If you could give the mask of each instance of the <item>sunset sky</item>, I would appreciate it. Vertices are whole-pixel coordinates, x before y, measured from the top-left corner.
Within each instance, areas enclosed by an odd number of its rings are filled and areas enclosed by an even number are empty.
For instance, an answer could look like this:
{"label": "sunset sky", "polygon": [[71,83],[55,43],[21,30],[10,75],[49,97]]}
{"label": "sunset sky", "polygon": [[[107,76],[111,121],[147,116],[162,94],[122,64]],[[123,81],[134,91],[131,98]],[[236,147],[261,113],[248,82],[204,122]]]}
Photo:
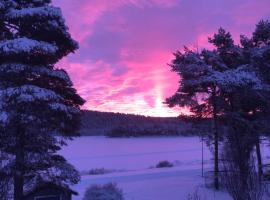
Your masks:
{"label": "sunset sky", "polygon": [[77,90],[87,101],[83,108],[93,110],[119,112],[158,116],[177,116],[181,111],[167,108],[162,102],[176,91],[179,79],[170,69],[167,65],[172,58],[172,53],[185,45],[190,47],[211,48],[207,42],[207,37],[211,36],[221,26],[230,31],[235,39],[241,34],[250,35],[259,19],[270,19],[270,0],[53,0],[54,5],[61,7],[72,36],[79,42],[80,48],[76,53],[65,58],[59,65],[69,72]]}

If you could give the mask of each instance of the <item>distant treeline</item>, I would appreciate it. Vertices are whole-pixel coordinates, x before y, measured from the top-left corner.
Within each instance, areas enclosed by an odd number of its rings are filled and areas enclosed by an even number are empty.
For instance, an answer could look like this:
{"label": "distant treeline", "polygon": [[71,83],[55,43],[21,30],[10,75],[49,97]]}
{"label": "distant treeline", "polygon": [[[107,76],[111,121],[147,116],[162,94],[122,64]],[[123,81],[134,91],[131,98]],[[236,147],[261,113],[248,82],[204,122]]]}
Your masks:
{"label": "distant treeline", "polygon": [[138,115],[118,113],[103,112],[91,111],[83,111],[82,125],[81,132],[80,130],[81,135],[106,135],[112,137],[127,137],[150,136],[165,136],[188,135],[193,135],[198,134],[198,130],[192,125],[192,120],[187,117],[149,117]]}

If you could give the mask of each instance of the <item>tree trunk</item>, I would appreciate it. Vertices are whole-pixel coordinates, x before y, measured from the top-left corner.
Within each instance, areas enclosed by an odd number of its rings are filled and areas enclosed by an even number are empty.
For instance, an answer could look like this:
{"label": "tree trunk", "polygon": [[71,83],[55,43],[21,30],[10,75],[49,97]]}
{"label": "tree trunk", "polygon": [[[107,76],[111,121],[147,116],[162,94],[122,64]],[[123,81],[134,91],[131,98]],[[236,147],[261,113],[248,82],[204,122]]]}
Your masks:
{"label": "tree trunk", "polygon": [[219,190],[219,141],[218,143],[219,138],[218,131],[217,117],[217,113],[216,96],[216,88],[214,88],[213,97],[214,98],[213,105],[213,111],[214,129],[214,185],[216,190]]}
{"label": "tree trunk", "polygon": [[24,177],[24,172],[23,168],[24,164],[24,147],[23,149],[24,144],[23,139],[24,141],[24,134],[21,132],[20,132],[16,142],[16,147],[15,163],[14,182],[14,200],[21,200],[23,199],[23,195]]}
{"label": "tree trunk", "polygon": [[23,176],[21,172],[17,171],[14,176],[14,200],[22,200],[23,198],[23,189],[24,181]]}
{"label": "tree trunk", "polygon": [[257,138],[256,143],[256,151],[257,157],[258,167],[258,171],[260,179],[261,179],[263,175],[262,160],[260,146],[260,142],[259,138]]}
{"label": "tree trunk", "polygon": [[218,137],[217,124],[216,120],[214,120],[215,128],[214,133],[215,131],[214,136],[214,155],[215,153],[214,158],[214,181],[215,189],[218,190],[219,190],[219,148]]}

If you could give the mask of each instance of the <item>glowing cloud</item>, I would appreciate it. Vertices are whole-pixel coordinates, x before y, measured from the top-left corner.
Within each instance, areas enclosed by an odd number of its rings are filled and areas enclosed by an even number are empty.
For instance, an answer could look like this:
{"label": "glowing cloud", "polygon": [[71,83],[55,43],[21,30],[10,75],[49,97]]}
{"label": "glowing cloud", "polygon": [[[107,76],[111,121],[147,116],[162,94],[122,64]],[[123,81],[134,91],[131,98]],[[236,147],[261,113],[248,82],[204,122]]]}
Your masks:
{"label": "glowing cloud", "polygon": [[53,0],[54,4],[61,7],[73,37],[80,42],[80,48],[75,54],[68,57],[59,64],[67,69],[78,91],[87,101],[85,108],[93,110],[121,112],[158,116],[176,116],[181,112],[186,112],[186,109],[179,110],[167,108],[163,103],[164,99],[174,93],[178,86],[179,77],[171,72],[167,65],[173,57],[172,53],[185,45],[190,47],[213,48],[207,43],[207,39],[221,26],[231,31],[235,38],[242,34],[250,34],[254,28],[255,23],[261,18],[270,19],[269,0],[224,0],[220,1],[212,0],[110,0]]}

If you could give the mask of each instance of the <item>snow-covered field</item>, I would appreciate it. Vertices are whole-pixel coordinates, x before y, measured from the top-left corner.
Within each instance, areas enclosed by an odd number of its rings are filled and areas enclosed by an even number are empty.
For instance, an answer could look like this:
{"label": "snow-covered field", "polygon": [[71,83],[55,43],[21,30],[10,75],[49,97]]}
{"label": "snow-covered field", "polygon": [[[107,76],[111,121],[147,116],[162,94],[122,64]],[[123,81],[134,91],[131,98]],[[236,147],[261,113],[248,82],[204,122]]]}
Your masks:
{"label": "snow-covered field", "polygon": [[[201,153],[202,145],[199,137],[168,137],[134,138],[116,138],[94,137],[79,137],[70,142],[68,146],[63,149],[61,153],[81,172],[97,168],[104,168],[112,172],[101,175],[86,175],[82,176],[82,181],[73,188],[81,194],[73,199],[77,200],[81,200],[86,188],[95,183],[102,183],[115,182],[123,189],[126,200],[186,200],[188,195],[198,189],[198,193],[210,200],[231,200],[224,192],[216,193],[204,187],[204,180],[201,176]],[[175,166],[171,168],[163,168],[159,169],[153,168],[158,162],[164,160],[172,162]],[[204,147],[204,157],[205,167],[210,169],[211,165],[211,155],[207,147]]]}

